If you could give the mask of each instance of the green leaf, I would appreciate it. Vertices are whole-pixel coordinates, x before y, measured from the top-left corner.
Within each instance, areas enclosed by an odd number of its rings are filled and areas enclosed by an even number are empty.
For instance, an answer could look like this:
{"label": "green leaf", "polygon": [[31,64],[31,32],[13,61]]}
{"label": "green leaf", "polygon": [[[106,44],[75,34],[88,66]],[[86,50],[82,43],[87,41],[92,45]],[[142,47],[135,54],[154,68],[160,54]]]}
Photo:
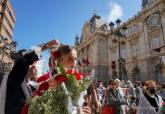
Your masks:
{"label": "green leaf", "polygon": [[67,75],[64,65],[60,64],[59,66],[58,64],[58,67],[60,74],[66,77],[67,79],[66,75],[67,77]]}

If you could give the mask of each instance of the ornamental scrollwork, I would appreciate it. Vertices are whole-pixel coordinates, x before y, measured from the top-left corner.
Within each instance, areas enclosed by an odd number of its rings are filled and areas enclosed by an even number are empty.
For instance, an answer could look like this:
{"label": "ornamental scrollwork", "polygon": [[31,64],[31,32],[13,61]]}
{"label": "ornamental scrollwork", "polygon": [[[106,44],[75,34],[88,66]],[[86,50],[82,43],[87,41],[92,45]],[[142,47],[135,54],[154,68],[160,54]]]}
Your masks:
{"label": "ornamental scrollwork", "polygon": [[160,15],[156,13],[152,14],[148,17],[146,21],[147,25],[148,32],[149,31],[150,31],[158,27],[160,27]]}

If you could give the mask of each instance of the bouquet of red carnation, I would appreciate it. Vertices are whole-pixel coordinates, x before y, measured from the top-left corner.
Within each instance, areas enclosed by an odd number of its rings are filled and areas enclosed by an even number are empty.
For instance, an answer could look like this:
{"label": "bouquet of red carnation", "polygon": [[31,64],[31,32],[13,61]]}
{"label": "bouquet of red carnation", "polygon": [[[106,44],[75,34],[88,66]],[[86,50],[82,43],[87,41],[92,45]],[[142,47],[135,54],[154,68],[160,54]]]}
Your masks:
{"label": "bouquet of red carnation", "polygon": [[[28,109],[29,114],[38,114],[36,113],[43,114],[71,114],[73,110],[78,104],[79,99],[82,92],[87,89],[88,85],[90,85],[91,81],[93,81],[89,78],[85,77],[84,78],[82,74],[75,70],[66,70],[64,66],[62,65],[58,65],[57,68],[57,73],[55,77],[53,78],[57,81],[57,85],[54,87],[49,89],[45,92],[41,91],[41,96],[37,96],[31,99],[30,104],[29,111]],[[45,86],[44,87],[45,89]]]}

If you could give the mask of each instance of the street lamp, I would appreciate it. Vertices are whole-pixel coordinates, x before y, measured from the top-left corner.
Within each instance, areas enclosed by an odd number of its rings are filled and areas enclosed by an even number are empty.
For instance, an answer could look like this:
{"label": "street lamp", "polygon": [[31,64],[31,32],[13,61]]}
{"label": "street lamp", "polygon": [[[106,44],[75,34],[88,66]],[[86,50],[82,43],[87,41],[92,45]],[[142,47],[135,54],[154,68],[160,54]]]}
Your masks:
{"label": "street lamp", "polygon": [[120,27],[121,21],[122,20],[118,19],[117,18],[116,23],[117,28],[114,30],[115,23],[111,22],[110,22],[109,26],[110,26],[111,33],[117,36],[118,40],[118,47],[119,51],[118,49],[119,55],[119,68],[118,66],[119,70],[118,68],[119,72],[119,79],[122,80],[123,80],[123,78],[121,70],[121,48],[120,50],[121,46],[121,43],[120,38],[122,37],[126,37],[126,33],[127,27],[125,25],[121,26]]}

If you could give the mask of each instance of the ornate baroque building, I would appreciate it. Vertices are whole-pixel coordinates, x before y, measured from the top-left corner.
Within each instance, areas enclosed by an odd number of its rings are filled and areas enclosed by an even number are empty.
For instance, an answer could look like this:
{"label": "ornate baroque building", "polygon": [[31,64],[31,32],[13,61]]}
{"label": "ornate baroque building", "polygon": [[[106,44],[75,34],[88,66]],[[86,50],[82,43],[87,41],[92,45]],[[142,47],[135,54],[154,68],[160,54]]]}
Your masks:
{"label": "ornate baroque building", "polygon": [[[120,62],[122,71],[120,79],[126,80],[128,79],[133,81],[140,80],[144,81],[149,79],[153,79],[157,81],[163,81],[165,76],[163,76],[163,71],[162,58],[165,54],[165,0],[142,0],[142,7],[140,12],[126,22],[122,24],[127,26],[126,36],[120,38],[120,48],[122,61]],[[90,20],[84,24],[81,37],[76,36],[76,44],[75,48],[77,48],[79,61],[82,62],[85,60],[88,62],[87,67],[88,70],[94,70],[97,80],[107,81],[111,79],[119,78],[118,72],[119,62],[118,63],[119,57],[119,50],[118,39],[116,35],[112,34],[108,23],[101,20],[100,16],[94,14]],[[80,67],[80,70],[83,70],[83,67]]]}

